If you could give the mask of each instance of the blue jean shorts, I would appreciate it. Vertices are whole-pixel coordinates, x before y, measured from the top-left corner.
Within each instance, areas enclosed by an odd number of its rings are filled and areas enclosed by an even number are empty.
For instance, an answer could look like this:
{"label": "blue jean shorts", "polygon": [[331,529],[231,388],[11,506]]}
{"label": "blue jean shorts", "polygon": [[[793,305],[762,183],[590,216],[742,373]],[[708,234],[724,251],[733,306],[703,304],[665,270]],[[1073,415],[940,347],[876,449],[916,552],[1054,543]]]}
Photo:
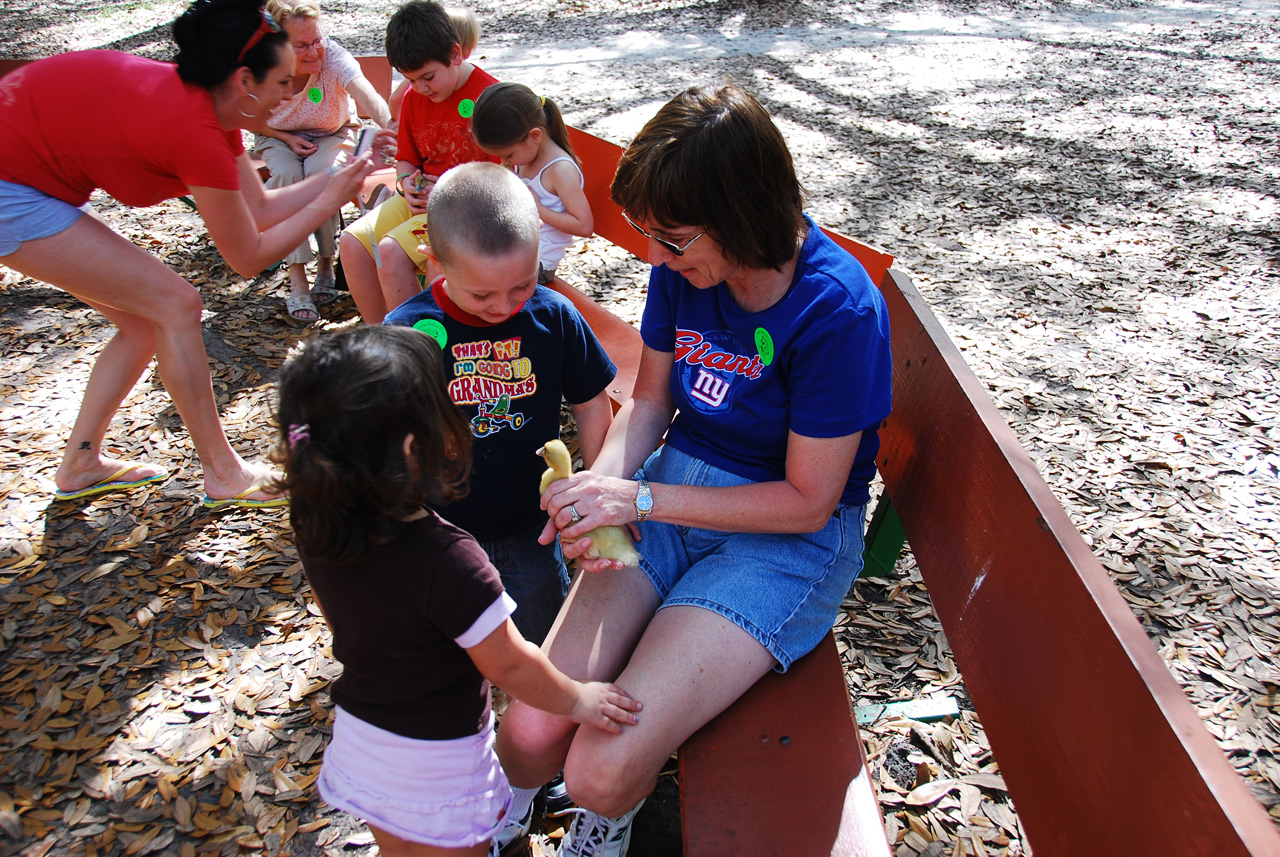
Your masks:
{"label": "blue jean shorts", "polygon": [[[685,604],[711,610],[735,623],[764,646],[778,662],[776,669],[784,673],[796,659],[811,651],[832,627],[842,601],[861,570],[866,506],[841,505],[819,532],[794,534],[729,533],[650,521],[641,524],[641,566],[662,599],[661,608]],[[655,483],[723,487],[752,484],[749,480],[707,464],[666,444],[648,458],[639,475]]]}
{"label": "blue jean shorts", "polygon": [[70,227],[84,212],[84,207],[78,208],[30,187],[0,180],[0,257],[9,255],[17,251],[23,242],[52,236]]}
{"label": "blue jean shorts", "polygon": [[570,578],[557,540],[546,546],[539,544],[537,538],[544,524],[539,523],[526,532],[502,538],[478,540],[498,571],[504,587],[518,606],[511,618],[523,637],[536,645],[541,645],[549,631],[568,593]]}

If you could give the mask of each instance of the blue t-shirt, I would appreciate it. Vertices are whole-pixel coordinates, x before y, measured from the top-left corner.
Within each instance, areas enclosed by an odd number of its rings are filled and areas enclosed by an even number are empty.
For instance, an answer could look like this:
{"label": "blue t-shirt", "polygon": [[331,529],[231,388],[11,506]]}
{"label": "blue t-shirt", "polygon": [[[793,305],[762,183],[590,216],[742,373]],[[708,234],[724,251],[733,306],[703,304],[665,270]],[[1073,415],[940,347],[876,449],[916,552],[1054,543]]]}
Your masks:
{"label": "blue t-shirt", "polygon": [[471,489],[467,496],[435,511],[480,539],[495,539],[524,532],[546,516],[539,506],[538,485],[546,464],[535,452],[548,440],[560,437],[561,396],[571,404],[586,403],[606,388],[616,373],[615,367],[580,314],[566,298],[542,286],[508,320],[492,325],[459,309],[446,294],[440,279],[434,285],[389,312],[383,324],[415,327],[441,341],[445,354],[450,396],[470,421],[473,436]]}
{"label": "blue t-shirt", "polygon": [[788,432],[819,439],[864,432],[840,502],[865,504],[879,446],[877,428],[891,409],[891,363],[888,312],[882,297],[860,264],[806,217],[809,227],[789,290],[777,304],[757,313],[741,309],[723,284],[700,290],[664,265],[653,269],[642,324],[645,345],[676,357],[669,387],[678,413],[666,438],[673,446],[710,464],[754,481],[784,480]]}

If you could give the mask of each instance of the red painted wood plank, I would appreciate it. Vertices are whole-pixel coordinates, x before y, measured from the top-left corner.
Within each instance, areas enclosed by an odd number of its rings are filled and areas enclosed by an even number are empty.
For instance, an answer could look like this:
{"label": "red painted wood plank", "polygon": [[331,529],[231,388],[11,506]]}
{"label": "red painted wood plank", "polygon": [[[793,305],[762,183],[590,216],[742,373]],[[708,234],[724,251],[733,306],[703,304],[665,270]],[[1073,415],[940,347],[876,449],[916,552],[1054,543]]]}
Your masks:
{"label": "red painted wood plank", "polygon": [[791,857],[827,857],[831,855],[886,855],[890,853],[879,809],[875,802],[841,664],[832,636],[828,634],[813,653],[795,662],[787,674],[769,673],[728,709],[688,739],[678,753],[682,820],[686,857],[722,857],[726,855],[787,855]]}
{"label": "red painted wood plank", "polygon": [[1018,811],[1032,849],[1039,855],[1144,854],[1211,855],[1280,855],[1280,836],[1203,726],[1128,607],[910,280],[894,270],[881,285],[890,309],[895,369],[894,409],[883,430],[879,466]]}

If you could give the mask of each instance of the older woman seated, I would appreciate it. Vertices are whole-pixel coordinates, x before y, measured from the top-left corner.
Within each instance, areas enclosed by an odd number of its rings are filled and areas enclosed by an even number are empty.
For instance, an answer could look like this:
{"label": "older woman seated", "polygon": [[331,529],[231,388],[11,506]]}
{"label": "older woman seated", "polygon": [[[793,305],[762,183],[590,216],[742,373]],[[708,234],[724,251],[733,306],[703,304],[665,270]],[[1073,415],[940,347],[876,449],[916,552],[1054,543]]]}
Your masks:
{"label": "older woman seated", "polygon": [[[297,60],[288,95],[273,111],[266,127],[255,135],[254,154],[263,160],[271,174],[266,185],[269,189],[290,185],[330,167],[351,140],[350,128],[358,123],[349,105],[352,98],[361,111],[384,129],[392,122],[388,106],[361,71],[359,64],[346,49],[324,34],[320,8],[314,0],[270,0],[268,11],[284,30]],[[290,287],[287,309],[292,320],[306,323],[320,318],[316,307],[336,299],[334,263],[337,231],[342,227],[337,213],[314,232],[318,255],[315,285],[310,289],[305,266],[317,257],[306,240],[288,255]]]}
{"label": "older woman seated", "polygon": [[878,445],[877,426],[889,412],[891,367],[887,310],[864,270],[801,212],[801,191],[786,144],[765,110],[744,91],[730,86],[716,91],[688,90],[664,106],[626,149],[611,189],[633,227],[647,238],[653,267],[641,329],[644,347],[633,396],[620,411],[592,468],[556,483],[542,497],[551,520],[541,538],[560,536],[566,557],[582,557],[594,527],[638,523],[639,567],[604,560],[586,561],[544,647],[557,667],[578,679],[613,680],[645,704],[638,726],[610,736],[516,703],[505,714],[498,737],[499,755],[521,800],[509,812],[514,827],[532,790],[563,768],[569,792],[588,811],[575,820],[560,855],[625,854],[632,819],[671,753],[771,669],[784,671],[827,633],[861,564],[866,503]]}

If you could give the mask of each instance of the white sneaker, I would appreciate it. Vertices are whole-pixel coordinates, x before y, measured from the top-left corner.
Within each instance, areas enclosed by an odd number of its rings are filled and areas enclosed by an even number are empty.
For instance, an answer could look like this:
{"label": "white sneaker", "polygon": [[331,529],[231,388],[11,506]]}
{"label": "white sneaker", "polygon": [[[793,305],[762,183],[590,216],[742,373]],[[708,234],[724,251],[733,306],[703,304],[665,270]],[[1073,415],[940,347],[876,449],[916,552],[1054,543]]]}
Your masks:
{"label": "white sneaker", "polygon": [[502,825],[491,841],[490,852],[490,857],[505,857],[509,855],[523,854],[528,852],[528,840],[527,835],[532,822],[533,810],[533,804],[531,801],[523,818],[514,818],[509,815],[503,819]]}
{"label": "white sneaker", "polygon": [[625,857],[631,836],[632,821],[645,801],[641,800],[631,811],[617,818],[608,818],[587,810],[570,810],[577,815],[570,829],[565,835],[557,857]]}

